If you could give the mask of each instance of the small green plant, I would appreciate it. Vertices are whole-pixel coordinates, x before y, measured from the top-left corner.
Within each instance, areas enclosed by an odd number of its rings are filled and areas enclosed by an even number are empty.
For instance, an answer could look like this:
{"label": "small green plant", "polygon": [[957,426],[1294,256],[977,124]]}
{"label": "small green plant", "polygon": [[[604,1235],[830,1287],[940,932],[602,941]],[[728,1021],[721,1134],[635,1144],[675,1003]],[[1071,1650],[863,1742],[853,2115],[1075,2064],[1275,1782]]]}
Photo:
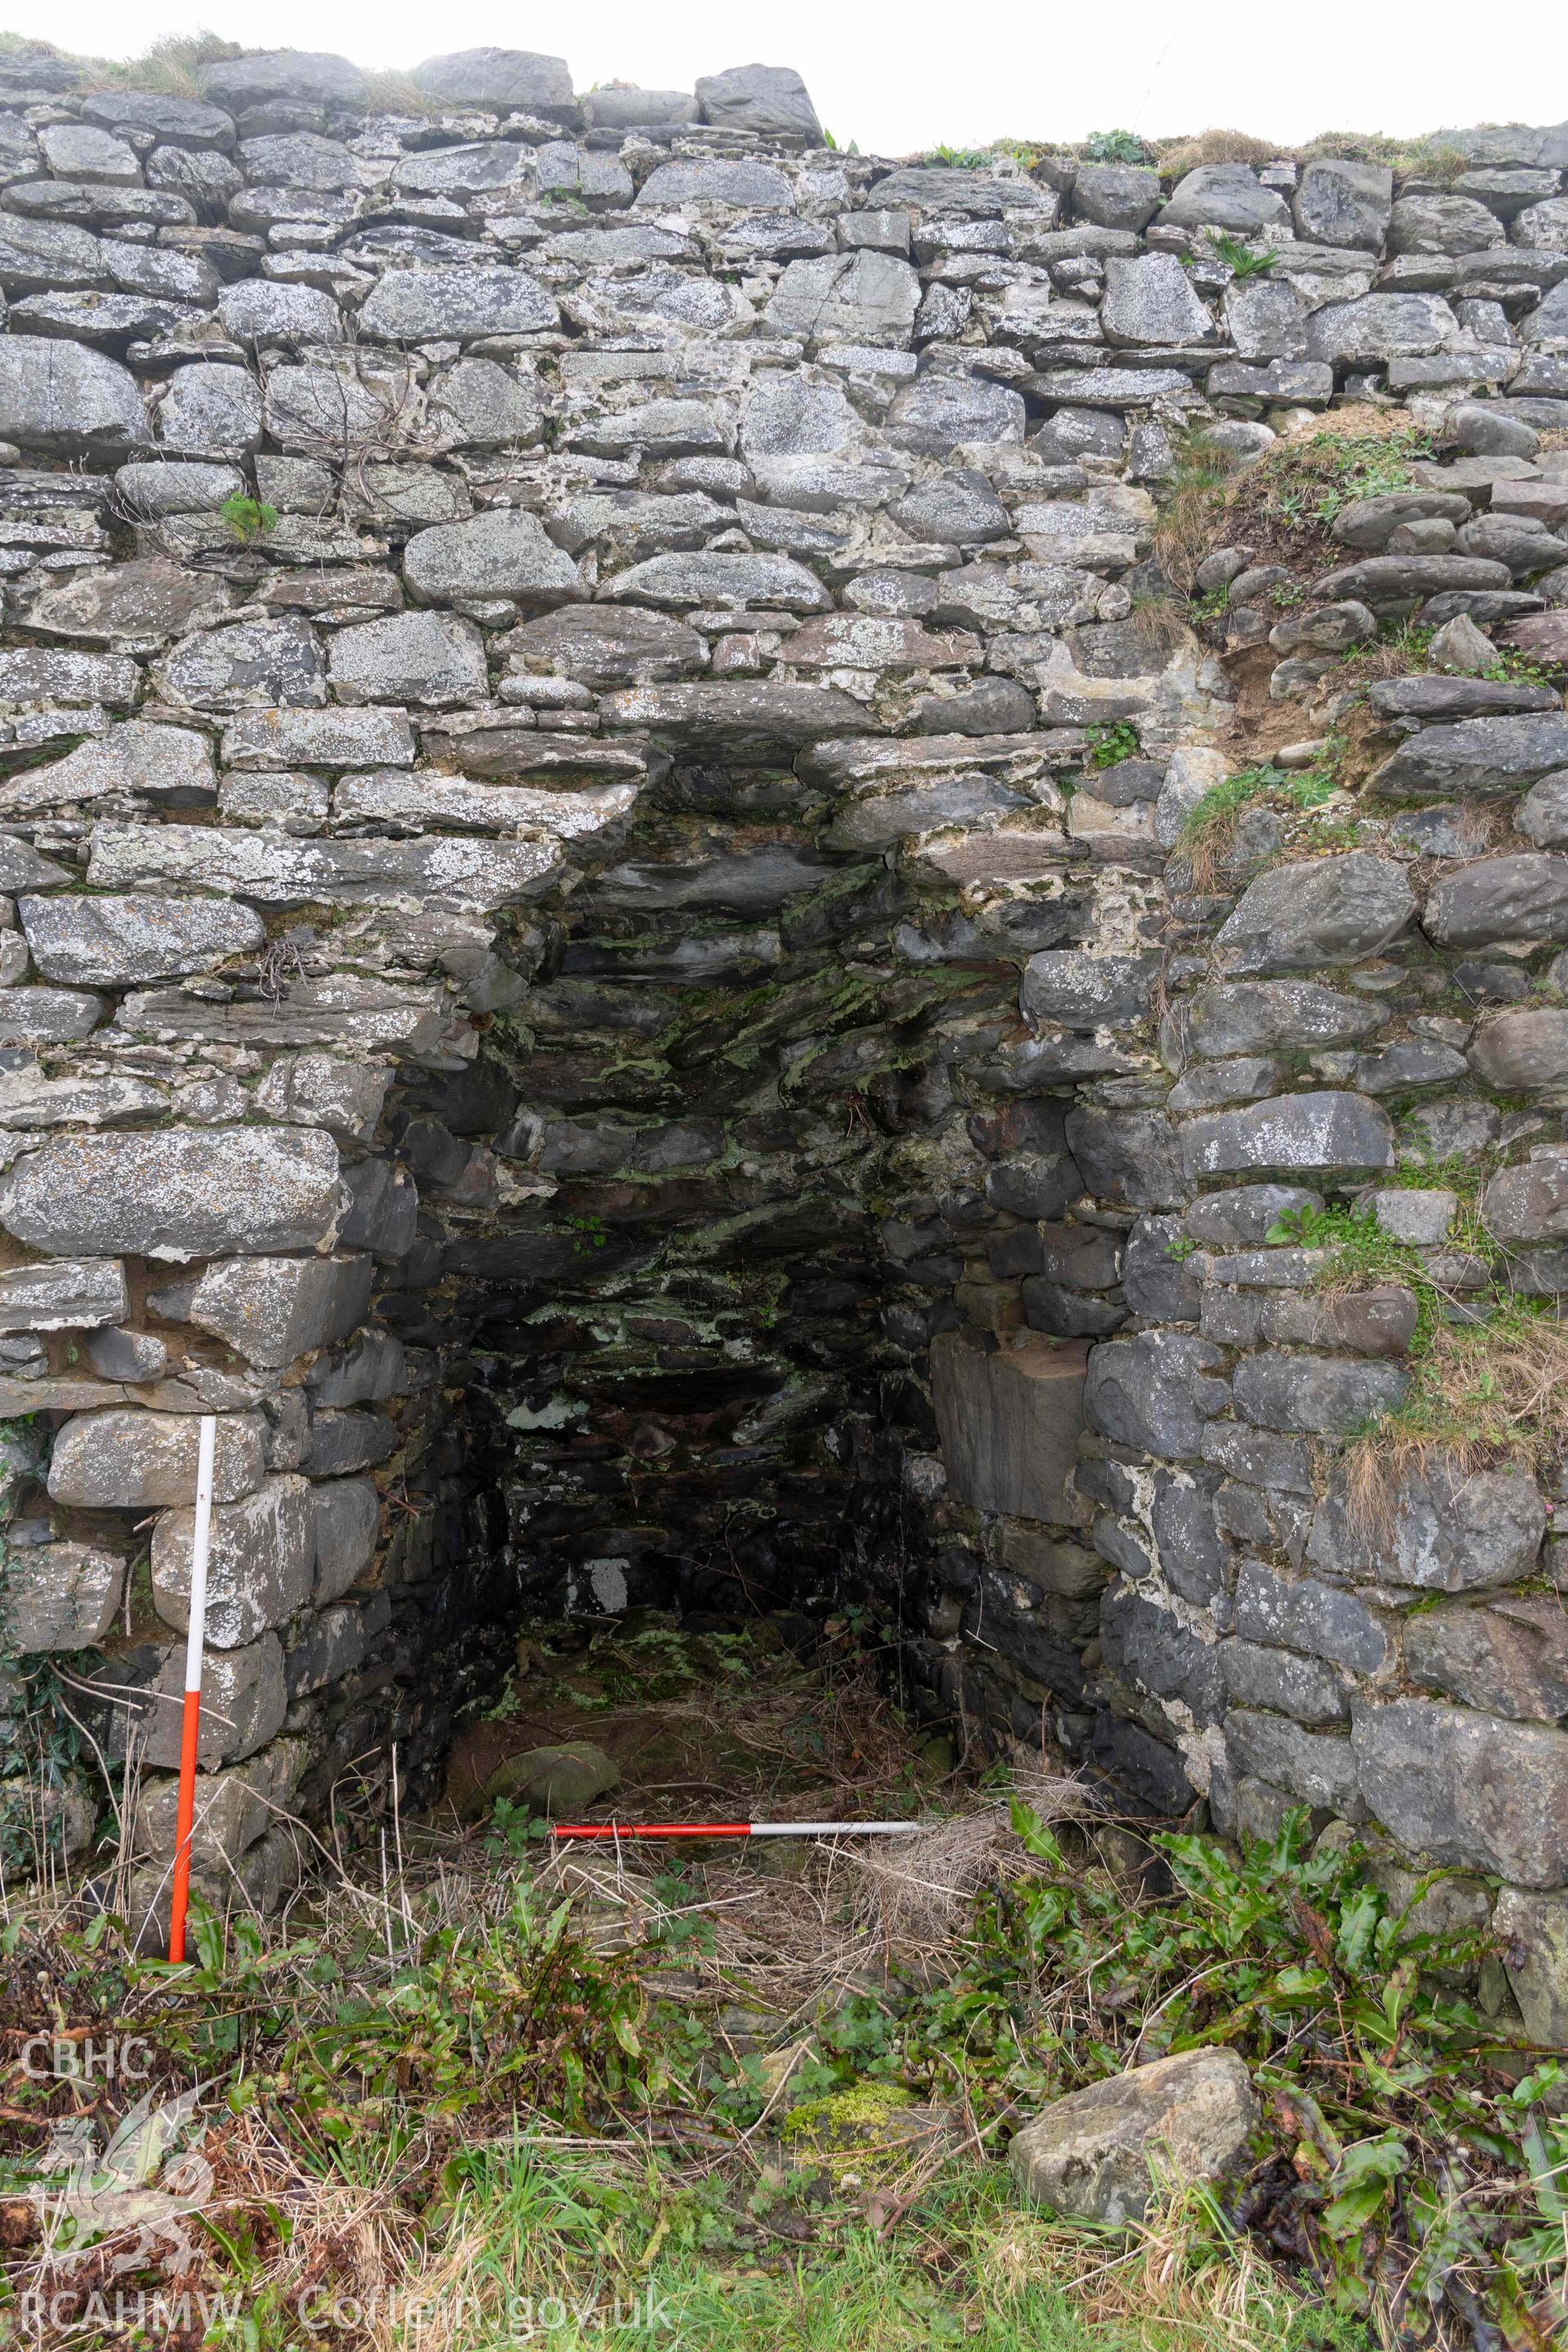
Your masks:
{"label": "small green plant", "polygon": [[1521,684],[1534,687],[1553,688],[1558,681],[1552,673],[1526,653],[1511,648],[1499,649],[1496,660],[1479,673],[1480,677],[1489,681]]}
{"label": "small green plant", "polygon": [[498,1859],[515,1859],[527,1853],[531,1845],[549,1836],[549,1824],[545,1817],[534,1813],[526,1802],[500,1797],[494,1801],[486,1843],[488,1851]]}
{"label": "small green plant", "polygon": [[225,500],[219,509],[221,518],[235,537],[243,542],[248,542],[268,535],[275,529],[279,518],[276,508],[240,491],[235,491]]}
{"label": "small green plant", "polygon": [[972,148],[952,146],[943,143],[927,152],[921,160],[925,163],[957,169],[984,169],[993,159],[993,150],[986,148]]}
{"label": "small green plant", "polygon": [[1152,162],[1151,152],[1142,139],[1130,131],[1119,130],[1090,133],[1084,142],[1083,152],[1087,160],[1093,163],[1110,163],[1140,165]]}
{"label": "small green plant", "polygon": [[1039,162],[1042,151],[1029,142],[1004,137],[983,147],[963,147],[942,144],[923,154],[919,160],[925,164],[968,170],[983,170],[994,164],[1001,158],[1009,158],[1027,173]]}
{"label": "small green plant", "polygon": [[1356,847],[1362,837],[1362,820],[1352,814],[1321,816],[1314,814],[1309,819],[1300,831],[1299,845],[1312,856],[1332,854]]}
{"label": "small green plant", "polygon": [[1360,499],[1408,488],[1414,485],[1413,465],[1432,456],[1432,443],[1425,434],[1403,428],[1385,435],[1317,433],[1304,442],[1288,442],[1267,453],[1253,474],[1263,512],[1290,530],[1331,525],[1346,505]]}
{"label": "small green plant", "polygon": [[1243,281],[1263,276],[1275,269],[1279,257],[1274,248],[1255,248],[1226,232],[1215,230],[1210,232],[1209,240],[1213,254],[1230,268],[1236,279]]}
{"label": "small green plant", "polygon": [[1091,726],[1088,730],[1089,761],[1096,770],[1105,770],[1139,756],[1141,746],[1136,730],[1129,721],[1118,722]]}
{"label": "small green plant", "polygon": [[580,1216],[569,1213],[564,1220],[576,1237],[574,1244],[574,1254],[581,1256],[604,1248],[608,1244],[609,1234],[602,1220],[595,1215]]}

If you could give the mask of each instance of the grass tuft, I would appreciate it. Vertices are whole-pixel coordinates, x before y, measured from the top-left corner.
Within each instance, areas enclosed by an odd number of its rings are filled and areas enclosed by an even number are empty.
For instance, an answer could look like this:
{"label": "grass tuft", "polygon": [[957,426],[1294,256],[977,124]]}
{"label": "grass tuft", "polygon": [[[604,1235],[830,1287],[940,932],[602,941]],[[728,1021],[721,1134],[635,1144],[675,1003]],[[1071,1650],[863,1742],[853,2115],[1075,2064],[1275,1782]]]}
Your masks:
{"label": "grass tuft", "polygon": [[1191,594],[1197,569],[1215,542],[1215,527],[1226,505],[1227,492],[1242,466],[1239,456],[1210,441],[1202,426],[1181,434],[1174,446],[1174,467],[1161,499],[1154,535],[1154,557],[1163,576],[1183,594]]}
{"label": "grass tuft", "polygon": [[1267,451],[1253,471],[1255,481],[1248,486],[1264,514],[1293,530],[1314,526],[1325,530],[1347,505],[1362,499],[1408,488],[1414,484],[1413,464],[1434,454],[1431,440],[1402,416],[1381,421],[1381,429],[1367,429],[1363,416],[1352,430],[1335,429],[1334,422],[1323,422],[1308,436],[1289,439]]}
{"label": "grass tuft", "polygon": [[1177,844],[1188,865],[1191,890],[1204,896],[1222,887],[1241,819],[1251,809],[1266,805],[1283,812],[1302,813],[1320,808],[1340,789],[1332,775],[1317,768],[1290,772],[1268,763],[1245,769],[1208,789],[1193,807],[1184,824]]}
{"label": "grass tuft", "polygon": [[1178,140],[1154,142],[1161,176],[1170,179],[1179,178],[1199,166],[1239,163],[1258,167],[1280,158],[1289,152],[1279,145],[1237,131],[1216,128]]}
{"label": "grass tuft", "polygon": [[187,35],[171,35],[155,41],[141,56],[124,60],[80,59],[86,86],[148,90],[196,100],[205,96],[203,68],[215,62],[240,58],[247,53],[243,47],[208,31],[202,30]]}
{"label": "grass tuft", "polygon": [[1568,1331],[1550,1304],[1504,1293],[1467,1307],[1467,1320],[1436,1319],[1410,1351],[1411,1383],[1402,1404],[1352,1444],[1346,1465],[1352,1510],[1363,1526],[1383,1528],[1391,1520],[1394,1493],[1411,1475],[1440,1466],[1460,1479],[1489,1467],[1516,1466],[1544,1475],[1568,1452]]}
{"label": "grass tuft", "polygon": [[1568,1325],[1559,1319],[1554,1302],[1523,1295],[1510,1287],[1507,1261],[1486,1227],[1476,1171],[1462,1167],[1428,1174],[1426,1183],[1456,1192],[1458,1202],[1445,1252],[1492,1269],[1481,1286],[1458,1289],[1434,1273],[1431,1257],[1383,1231],[1369,1208],[1291,1212],[1268,1237],[1332,1252],[1319,1287],[1336,1295],[1394,1282],[1410,1290],[1416,1302],[1416,1327],[1405,1356],[1410,1382],[1402,1402],[1354,1441],[1346,1460],[1352,1513],[1367,1530],[1386,1530],[1398,1488],[1413,1474],[1440,1466],[1459,1478],[1509,1464],[1543,1475],[1568,1453]]}

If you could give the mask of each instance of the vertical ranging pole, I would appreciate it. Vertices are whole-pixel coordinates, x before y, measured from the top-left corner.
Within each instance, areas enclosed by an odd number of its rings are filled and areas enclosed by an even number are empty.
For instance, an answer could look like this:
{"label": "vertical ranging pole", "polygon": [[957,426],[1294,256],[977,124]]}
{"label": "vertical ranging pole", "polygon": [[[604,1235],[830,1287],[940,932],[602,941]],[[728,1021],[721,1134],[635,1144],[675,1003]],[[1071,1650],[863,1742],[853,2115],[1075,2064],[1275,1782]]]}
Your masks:
{"label": "vertical ranging pole", "polygon": [[216,1442],[216,1417],[203,1415],[200,1425],[176,1832],[172,1896],[169,1958],[173,1964],[184,1961],[185,1930],[193,1840],[195,1790],[198,1740]]}

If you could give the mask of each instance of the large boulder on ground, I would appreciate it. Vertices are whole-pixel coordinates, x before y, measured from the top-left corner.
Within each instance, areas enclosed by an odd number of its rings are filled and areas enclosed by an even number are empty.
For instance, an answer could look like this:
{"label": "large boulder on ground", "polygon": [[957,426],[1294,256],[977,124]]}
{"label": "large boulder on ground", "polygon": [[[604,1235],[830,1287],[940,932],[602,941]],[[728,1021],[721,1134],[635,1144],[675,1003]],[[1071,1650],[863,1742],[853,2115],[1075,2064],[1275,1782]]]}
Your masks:
{"label": "large boulder on ground", "polygon": [[619,1785],[621,1775],[618,1766],[602,1748],[586,1741],[572,1741],[560,1745],[536,1748],[507,1759],[486,1779],[481,1801],[492,1801],[503,1797],[514,1801],[521,1800],[546,1814],[556,1816],[577,1812]]}
{"label": "large boulder on ground", "polygon": [[1215,2179],[1237,2165],[1258,2120],[1258,2109],[1245,2062],[1229,2049],[1202,2049],[1136,2067],[1058,2100],[1015,2136],[1010,2153],[1014,2168],[1026,2192],[1070,2218],[1121,2225],[1142,2221],[1158,2184]]}

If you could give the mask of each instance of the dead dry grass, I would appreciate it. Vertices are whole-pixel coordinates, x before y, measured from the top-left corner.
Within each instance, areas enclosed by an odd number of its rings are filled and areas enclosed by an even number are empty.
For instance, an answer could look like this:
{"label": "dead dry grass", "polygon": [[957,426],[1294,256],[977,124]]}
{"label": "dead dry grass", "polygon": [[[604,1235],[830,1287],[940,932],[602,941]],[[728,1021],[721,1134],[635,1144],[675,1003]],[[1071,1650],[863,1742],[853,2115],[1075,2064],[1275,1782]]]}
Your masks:
{"label": "dead dry grass", "polygon": [[1200,432],[1189,432],[1177,444],[1175,470],[1167,492],[1161,498],[1154,532],[1154,557],[1163,574],[1184,596],[1193,593],[1197,568],[1222,538],[1216,527],[1226,509],[1227,488],[1240,466],[1237,456],[1205,440]]}
{"label": "dead dry grass", "polygon": [[1217,2229],[1215,2203],[1201,2188],[1166,2188],[1155,2199],[1144,2225],[1133,2232],[1089,2233],[1037,2213],[1020,2213],[996,2233],[984,2256],[994,2283],[1015,2292],[1033,2276],[1047,2275],[1066,2283],[1089,2326],[1131,2335],[1133,2343],[1221,2347],[1223,2352],[1275,2352],[1289,2333],[1300,2305],[1248,2239]]}
{"label": "dead dry grass", "polygon": [[1385,1534],[1392,1524],[1398,1490],[1409,1476],[1440,1467],[1458,1479],[1509,1464],[1544,1473],[1568,1451],[1568,1328],[1547,1312],[1503,1306],[1487,1320],[1437,1322],[1414,1372],[1405,1404],[1352,1444],[1346,1459],[1347,1496],[1352,1517],[1364,1533]]}
{"label": "dead dry grass", "polygon": [[1241,131],[1213,127],[1198,134],[1152,142],[1162,175],[1168,178],[1179,177],[1200,166],[1240,163],[1257,167],[1282,158],[1290,152],[1279,145]]}
{"label": "dead dry grass", "polygon": [[[853,1992],[883,1987],[894,1970],[935,1982],[956,1963],[974,1895],[1017,1875],[1022,1852],[1005,1798],[970,1801],[908,1838],[809,1845],[650,1850],[641,1845],[563,1847],[550,1862],[550,1885],[586,1905],[592,1940],[606,1951],[661,1943],[675,1951],[679,1990],[694,2002],[722,2009],[742,1979],[774,2037],[796,2035]],[[1047,1822],[1089,1823],[1104,1815],[1093,1791],[1078,1780],[1025,1769],[1015,1775],[1016,1792]]]}

